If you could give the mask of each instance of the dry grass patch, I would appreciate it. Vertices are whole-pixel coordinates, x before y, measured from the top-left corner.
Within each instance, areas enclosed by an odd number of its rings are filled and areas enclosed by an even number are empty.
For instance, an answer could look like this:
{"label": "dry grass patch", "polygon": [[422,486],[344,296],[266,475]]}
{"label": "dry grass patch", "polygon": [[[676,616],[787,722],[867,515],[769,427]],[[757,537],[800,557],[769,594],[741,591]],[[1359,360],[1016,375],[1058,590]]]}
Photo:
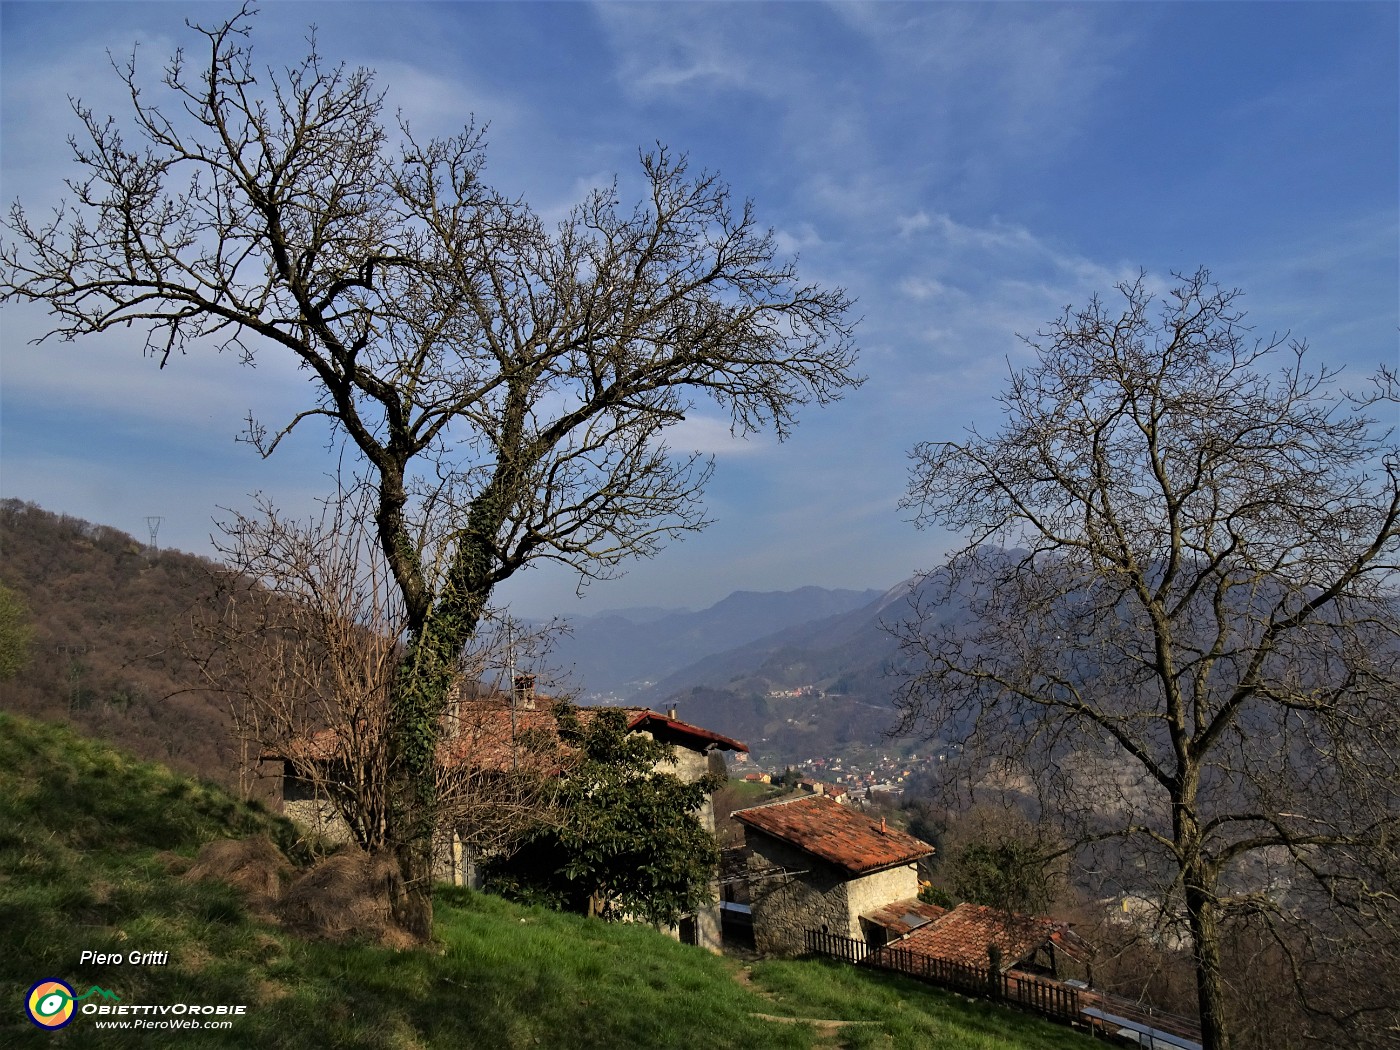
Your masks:
{"label": "dry grass patch", "polygon": [[277,907],[277,917],[287,929],[300,935],[336,941],[358,937],[391,948],[410,948],[417,942],[393,921],[391,903],[405,893],[401,875],[391,858],[373,856],[351,847],[344,847],[295,879],[286,889]]}
{"label": "dry grass patch", "polygon": [[232,886],[243,895],[252,914],[263,919],[271,917],[293,872],[292,866],[275,844],[264,834],[238,839],[217,839],[205,844],[182,876],[187,881],[219,880]]}

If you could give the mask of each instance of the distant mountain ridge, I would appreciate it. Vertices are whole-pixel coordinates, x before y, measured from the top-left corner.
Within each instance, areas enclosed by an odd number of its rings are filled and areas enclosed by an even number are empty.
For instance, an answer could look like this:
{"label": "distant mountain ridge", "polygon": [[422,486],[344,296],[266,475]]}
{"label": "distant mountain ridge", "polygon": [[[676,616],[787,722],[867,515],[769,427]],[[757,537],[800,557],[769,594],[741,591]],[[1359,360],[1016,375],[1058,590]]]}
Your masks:
{"label": "distant mountain ridge", "polygon": [[819,688],[872,701],[881,701],[885,666],[895,653],[895,643],[883,626],[889,619],[903,617],[903,606],[914,582],[909,579],[882,593],[860,607],[787,627],[703,658],[672,673],[639,695],[638,699],[659,701],[675,691],[700,685],[719,686],[750,678],[775,689],[812,685]]}
{"label": "distant mountain ridge", "polygon": [[717,728],[746,742],[762,765],[784,765],[812,756],[832,754],[849,746],[884,746],[895,719],[890,671],[898,658],[898,645],[885,626],[905,619],[912,610],[908,604],[917,587],[914,578],[881,592],[871,592],[872,598],[861,606],[789,626],[723,651],[710,653],[634,694],[630,699],[660,709],[676,706],[682,718]]}
{"label": "distant mountain ridge", "polygon": [[790,591],[768,592],[737,591],[700,612],[646,608],[611,611],[573,621],[570,633],[556,640],[548,661],[582,692],[586,702],[633,699],[649,691],[656,682],[704,658],[736,648],[784,630],[862,609],[883,594],[878,590],[844,590],[809,586]]}

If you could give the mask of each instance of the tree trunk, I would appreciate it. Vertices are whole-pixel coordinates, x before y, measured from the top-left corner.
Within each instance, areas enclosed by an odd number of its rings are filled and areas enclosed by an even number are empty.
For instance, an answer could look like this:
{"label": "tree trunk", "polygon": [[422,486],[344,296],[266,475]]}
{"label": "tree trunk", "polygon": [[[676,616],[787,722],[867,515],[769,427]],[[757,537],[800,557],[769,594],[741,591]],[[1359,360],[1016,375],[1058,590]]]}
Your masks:
{"label": "tree trunk", "polygon": [[1203,884],[1198,872],[1187,872],[1185,879],[1185,900],[1192,937],[1203,1050],[1229,1050],[1231,1043],[1225,1010],[1225,991],[1221,962],[1218,917],[1213,896]]}
{"label": "tree trunk", "polygon": [[390,844],[403,881],[404,893],[394,906],[395,920],[419,941],[427,941],[432,934],[433,836],[435,832],[438,724],[449,684],[441,672],[440,662],[429,652],[425,669],[415,657],[426,647],[421,644],[412,646],[395,684],[390,723],[389,746],[391,750],[388,778]]}
{"label": "tree trunk", "polygon": [[459,654],[474,634],[491,591],[489,580],[490,546],[479,536],[468,535],[459,543],[449,572],[426,621],[414,630],[394,684],[390,707],[389,742],[391,750],[389,795],[394,851],[405,885],[404,901],[395,910],[398,921],[419,941],[431,938],[433,917],[432,895],[434,882],[433,841],[437,826],[437,750],[442,731],[442,718],[457,676]]}
{"label": "tree trunk", "polygon": [[402,892],[390,903],[394,921],[419,942],[426,942],[432,937],[433,921],[433,896],[434,876],[431,838],[402,843],[394,853],[403,881]]}

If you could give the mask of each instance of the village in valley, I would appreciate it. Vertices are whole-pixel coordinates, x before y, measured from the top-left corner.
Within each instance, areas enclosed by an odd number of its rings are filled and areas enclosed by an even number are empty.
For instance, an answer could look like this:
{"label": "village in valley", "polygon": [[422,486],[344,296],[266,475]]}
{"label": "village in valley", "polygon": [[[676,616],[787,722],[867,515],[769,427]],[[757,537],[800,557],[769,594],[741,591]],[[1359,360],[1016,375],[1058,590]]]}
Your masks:
{"label": "village in valley", "polygon": [[904,792],[906,783],[940,760],[940,755],[923,755],[913,752],[901,757],[897,754],[882,754],[876,749],[859,748],[848,758],[807,757],[798,759],[780,769],[749,769],[752,764],[737,756],[733,774],[749,782],[791,784],[799,789],[838,800],[898,799]]}

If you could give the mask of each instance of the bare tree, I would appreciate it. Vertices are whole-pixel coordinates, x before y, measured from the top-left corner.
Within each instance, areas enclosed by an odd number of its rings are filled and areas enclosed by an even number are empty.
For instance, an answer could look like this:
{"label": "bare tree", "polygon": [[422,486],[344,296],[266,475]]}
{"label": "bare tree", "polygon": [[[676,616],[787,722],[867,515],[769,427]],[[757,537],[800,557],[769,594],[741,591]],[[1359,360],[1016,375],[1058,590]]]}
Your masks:
{"label": "bare tree", "polygon": [[674,456],[665,433],[704,397],[727,410],[738,433],[770,427],[783,436],[803,404],[831,402],[854,384],[851,302],[843,292],[802,284],[746,202],[736,206],[725,183],[662,148],[642,158],[643,200],[624,209],[615,186],[593,192],[552,230],[524,203],[483,182],[484,138],[472,126],[453,138],[420,141],[403,122],[391,133],[372,72],[327,66],[315,51],[284,72],[256,70],[248,46],[250,8],[223,25],[198,29],[206,55],[197,62],[178,51],[164,72],[167,105],[139,87],[134,59],[117,69],[130,91],[130,130],[77,104],[85,134],[75,141],[72,201],[42,220],[14,205],[0,254],[0,297],[44,303],[57,318],[50,334],[69,339],[136,323],[163,364],[201,342],[215,339],[251,358],[265,349],[292,355],[313,377],[314,401],[272,429],[250,419],[248,438],[266,455],[297,425],[320,418],[361,457],[375,495],[376,537],[403,603],[408,641],[398,666],[388,724],[389,840],[412,892],[403,924],[425,937],[431,924],[428,844],[434,824],[434,760],[442,711],[459,653],[474,633],[494,587],[533,560],[551,558],[593,579],[705,523],[699,497],[710,466],[701,456]]}
{"label": "bare tree", "polygon": [[[965,744],[965,777],[1017,769],[1082,843],[1098,843],[1097,860],[1124,888],[1181,917],[1193,953],[1205,1046],[1214,1050],[1230,1044],[1221,926],[1248,915],[1284,926],[1321,902],[1338,934],[1393,913],[1400,771],[1400,610],[1393,587],[1400,548],[1400,455],[1393,434],[1368,418],[1368,407],[1398,398],[1395,376],[1383,370],[1365,399],[1336,392],[1334,372],[1306,370],[1303,344],[1248,338],[1235,292],[1218,288],[1202,270],[1163,296],[1159,317],[1143,280],[1121,286],[1121,314],[1094,300],[1027,340],[1036,360],[1011,376],[1000,433],[916,447],[908,503],[922,526],[939,525],[968,537],[943,568],[925,577],[914,616],[898,630],[909,669],[897,692],[904,724]],[[1309,882],[1324,892],[1305,901]]]}
{"label": "bare tree", "polygon": [[[373,533],[371,492],[362,486],[325,502],[320,518],[304,521],[287,518],[263,500],[254,515],[237,514],[223,525],[219,547],[227,568],[218,577],[223,600],[196,616],[193,652],[210,686],[227,697],[237,736],[255,756],[282,759],[312,828],[331,838],[346,838],[369,852],[382,852],[390,845],[389,738],[391,699],[402,653],[405,624],[403,605]],[[498,704],[472,702],[475,694],[509,672],[500,631],[480,631],[459,657],[439,740],[435,782],[438,850],[461,847],[477,853],[506,853],[525,830],[548,822],[556,789],[557,746],[532,749],[524,736],[502,738]],[[543,655],[549,629],[516,630],[510,644],[527,662]]]}

